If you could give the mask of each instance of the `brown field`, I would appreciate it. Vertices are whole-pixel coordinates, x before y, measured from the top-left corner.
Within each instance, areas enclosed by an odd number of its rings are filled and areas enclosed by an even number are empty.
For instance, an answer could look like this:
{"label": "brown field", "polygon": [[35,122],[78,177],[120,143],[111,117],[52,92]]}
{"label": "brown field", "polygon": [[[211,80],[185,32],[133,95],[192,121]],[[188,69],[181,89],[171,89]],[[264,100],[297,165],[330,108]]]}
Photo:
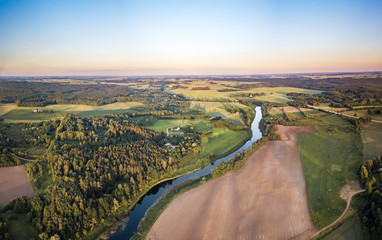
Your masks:
{"label": "brown field", "polygon": [[34,192],[25,172],[24,166],[18,166],[14,167],[10,167],[0,168],[0,206],[6,205],[13,199],[24,195],[29,196],[35,196]]}
{"label": "brown field", "polygon": [[241,169],[210,181],[199,187],[182,194],[169,204],[154,224],[147,237],[151,239],[292,239],[304,239],[315,231],[309,210],[304,178],[299,153],[296,134],[301,133],[312,133],[316,130],[312,127],[290,127],[278,126],[278,132],[281,136],[282,141],[270,141],[252,155]]}
{"label": "brown field", "polygon": [[[300,112],[300,110],[298,108],[290,106],[286,106],[288,107],[283,107],[285,112],[287,113],[291,113]],[[280,111],[282,111],[282,107],[280,107],[276,108]]]}

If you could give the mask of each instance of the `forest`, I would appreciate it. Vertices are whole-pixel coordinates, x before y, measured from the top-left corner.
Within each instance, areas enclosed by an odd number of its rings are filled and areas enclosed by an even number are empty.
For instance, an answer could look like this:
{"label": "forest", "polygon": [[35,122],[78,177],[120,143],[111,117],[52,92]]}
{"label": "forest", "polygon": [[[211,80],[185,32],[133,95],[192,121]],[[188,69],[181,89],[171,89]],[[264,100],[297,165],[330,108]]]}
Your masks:
{"label": "forest", "polygon": [[366,193],[364,197],[364,205],[361,211],[361,215],[363,222],[366,226],[372,239],[382,239],[382,155],[374,159],[369,160],[362,164],[359,170],[359,173],[361,181],[366,190]]}
{"label": "forest", "polygon": [[[42,186],[47,176],[43,169],[47,168],[53,183],[44,191],[33,198],[23,197],[14,200],[0,211],[11,211],[15,214],[26,214],[27,221],[38,231],[40,239],[47,239],[57,234],[65,239],[75,239],[86,235],[98,223],[104,222],[105,218],[119,209],[128,205],[143,191],[159,180],[172,175],[180,168],[188,163],[183,158],[189,154],[199,152],[199,135],[189,130],[175,143],[178,147],[171,151],[164,147],[166,140],[164,135],[130,123],[128,116],[97,118],[89,117],[85,118],[79,117],[74,114],[68,114],[60,121],[50,121],[42,123],[28,124],[24,126],[35,130],[31,137],[41,136],[35,144],[46,146],[50,151],[32,164],[28,164],[26,169],[27,173],[37,188]],[[0,224],[1,239],[8,239],[5,225]],[[10,147],[3,146],[2,152]]]}

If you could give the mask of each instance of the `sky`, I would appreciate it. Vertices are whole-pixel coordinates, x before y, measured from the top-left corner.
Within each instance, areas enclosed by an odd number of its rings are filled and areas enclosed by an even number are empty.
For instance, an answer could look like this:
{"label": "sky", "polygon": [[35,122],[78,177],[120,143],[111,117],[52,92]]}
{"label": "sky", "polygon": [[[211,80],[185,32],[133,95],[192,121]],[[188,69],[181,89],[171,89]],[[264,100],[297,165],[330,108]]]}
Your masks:
{"label": "sky", "polygon": [[0,76],[79,75],[129,75],[256,74],[326,72],[382,71],[382,0],[253,0],[249,1],[239,0],[201,0],[130,0],[88,0],[0,0]]}

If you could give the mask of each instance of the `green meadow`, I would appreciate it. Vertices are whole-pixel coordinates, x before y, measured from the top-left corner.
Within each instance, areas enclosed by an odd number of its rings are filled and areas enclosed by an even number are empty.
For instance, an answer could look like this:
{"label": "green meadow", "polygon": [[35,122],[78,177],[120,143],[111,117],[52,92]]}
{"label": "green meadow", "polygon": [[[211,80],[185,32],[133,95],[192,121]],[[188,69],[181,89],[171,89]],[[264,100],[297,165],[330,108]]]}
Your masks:
{"label": "green meadow", "polygon": [[313,221],[315,227],[320,228],[334,221],[342,212],[345,208],[346,204],[344,200],[340,198],[340,190],[348,183],[352,181],[358,181],[357,170],[363,160],[362,149],[362,143],[360,135],[354,132],[354,126],[345,120],[336,115],[326,115],[318,118],[299,120],[299,124],[315,126],[318,132],[313,134],[302,134],[298,135],[298,144],[300,152],[306,184],[309,203]]}
{"label": "green meadow", "polygon": [[361,135],[363,143],[363,147],[364,161],[369,160],[379,156],[382,154],[382,124],[374,123],[370,123],[363,127],[362,132],[361,130]]}

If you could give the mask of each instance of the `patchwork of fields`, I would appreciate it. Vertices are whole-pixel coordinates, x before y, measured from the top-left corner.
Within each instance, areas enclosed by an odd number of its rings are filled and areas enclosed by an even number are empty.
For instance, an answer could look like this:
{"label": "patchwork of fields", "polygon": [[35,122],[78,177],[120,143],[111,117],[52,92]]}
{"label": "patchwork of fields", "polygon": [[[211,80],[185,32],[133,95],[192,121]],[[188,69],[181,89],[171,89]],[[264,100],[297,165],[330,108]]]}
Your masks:
{"label": "patchwork of fields", "polygon": [[[115,114],[126,113],[129,109],[133,107],[142,105],[141,103],[135,102],[116,102],[118,103],[109,104],[101,106],[95,106],[74,104],[56,105],[50,105],[43,107],[17,107],[10,111],[4,114],[3,117],[7,123],[23,122],[34,121],[41,121],[53,119],[57,118],[61,118],[67,113],[75,113],[80,116],[87,116],[102,117],[106,114]],[[39,113],[35,113],[32,111],[36,109],[41,109],[45,112]],[[54,112],[49,113],[50,109]]]}
{"label": "patchwork of fields", "polygon": [[[181,84],[182,88],[171,89],[167,89],[167,91],[180,95],[192,100],[198,99],[199,100],[224,100],[233,101],[236,99],[235,94],[248,93],[256,94],[261,93],[265,93],[265,96],[257,96],[253,98],[262,101],[272,102],[279,103],[286,103],[290,100],[286,94],[291,92],[300,93],[314,94],[321,93],[321,91],[315,90],[298,88],[286,87],[266,87],[254,88],[246,90],[240,89],[236,89],[231,86],[221,83],[220,84],[216,83],[216,84],[207,83],[203,81],[194,81],[190,82],[187,82],[187,84]],[[199,89],[201,88],[206,88],[203,90]],[[224,89],[224,91],[220,90]]]}

